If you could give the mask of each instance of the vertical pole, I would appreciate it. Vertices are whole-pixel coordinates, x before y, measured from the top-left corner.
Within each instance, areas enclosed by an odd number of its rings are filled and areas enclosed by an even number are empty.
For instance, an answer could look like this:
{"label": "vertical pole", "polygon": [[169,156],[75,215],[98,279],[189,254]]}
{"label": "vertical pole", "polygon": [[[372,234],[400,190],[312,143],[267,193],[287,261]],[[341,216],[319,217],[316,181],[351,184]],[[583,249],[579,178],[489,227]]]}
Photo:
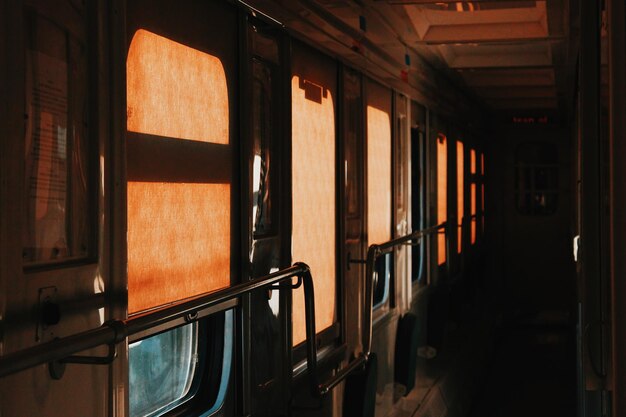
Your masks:
{"label": "vertical pole", "polygon": [[626,360],[623,356],[626,350],[626,259],[624,255],[626,248],[626,194],[626,165],[623,159],[626,154],[626,29],[626,6],[623,0],[608,0],[609,29],[609,87],[610,159],[610,211],[610,244],[612,307],[611,315],[612,333],[613,416],[618,417],[626,416]]}
{"label": "vertical pole", "polygon": [[[238,118],[240,138],[239,149],[240,168],[236,162],[233,166],[239,170],[239,193],[241,197],[240,220],[241,230],[239,236],[241,240],[240,276],[242,282],[252,279],[250,267],[251,229],[249,211],[251,206],[249,177],[251,137],[250,129],[251,123],[250,107],[243,104],[249,102],[251,95],[250,79],[252,77],[250,73],[251,63],[248,40],[248,23],[247,12],[242,8],[238,8],[238,17],[239,75]],[[254,411],[251,404],[252,393],[251,370],[251,324],[252,306],[251,296],[248,292],[241,297],[241,308],[235,311],[235,352],[237,360],[235,391],[236,414],[244,416],[251,415]]]}
{"label": "vertical pole", "polygon": [[[110,297],[107,319],[127,317],[127,242],[126,237],[127,223],[126,212],[127,208],[126,193],[126,63],[127,48],[126,41],[126,14],[127,4],[125,0],[116,0],[111,2],[100,2],[98,9],[107,16],[102,18],[103,33],[111,34],[104,39],[98,39],[98,44],[105,42],[108,47],[98,53],[98,68],[111,68],[110,72],[98,81],[99,106],[105,107],[108,103],[109,108],[100,113],[108,117],[108,124],[101,127],[103,137],[99,140],[104,144],[105,162],[110,155],[105,171],[109,172],[106,185],[109,203],[105,209],[105,218],[108,218],[110,242],[108,251],[110,258],[109,266],[110,270],[108,292],[126,294],[122,302],[116,297]],[[129,415],[128,377],[128,360],[116,360],[110,368],[109,415],[118,416]],[[122,351],[118,353],[121,358],[128,358],[128,344],[124,342]]]}

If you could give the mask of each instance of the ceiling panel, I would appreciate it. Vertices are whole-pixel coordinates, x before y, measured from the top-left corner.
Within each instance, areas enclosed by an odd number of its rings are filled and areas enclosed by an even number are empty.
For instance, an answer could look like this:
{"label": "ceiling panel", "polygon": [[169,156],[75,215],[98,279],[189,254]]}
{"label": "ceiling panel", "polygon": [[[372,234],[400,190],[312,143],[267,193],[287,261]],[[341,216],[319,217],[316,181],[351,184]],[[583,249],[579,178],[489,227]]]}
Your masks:
{"label": "ceiling panel", "polygon": [[[558,95],[554,61],[563,58],[559,53],[567,42],[563,25],[566,20],[557,15],[563,12],[564,0],[536,1],[499,1],[459,2],[411,1],[395,1],[397,12],[406,16],[419,39],[417,43],[422,48],[426,48],[448,68],[454,70],[473,93],[492,108],[502,110],[529,109],[557,109]],[[549,22],[556,28],[551,31]]]}
{"label": "ceiling panel", "polygon": [[548,42],[533,42],[531,43],[499,44],[472,44],[450,45],[440,45],[436,47],[450,68],[480,68],[509,67],[527,67],[552,66],[551,48]]}
{"label": "ceiling panel", "polygon": [[467,85],[473,87],[496,86],[554,86],[555,82],[554,70],[551,67],[542,69],[508,69],[486,70],[458,70]]}
{"label": "ceiling panel", "polygon": [[489,40],[498,39],[502,40],[540,38],[548,36],[547,13],[545,3],[539,2],[532,7],[509,9],[497,9],[466,12],[466,11],[435,10],[421,6],[412,5],[403,7],[417,33],[423,41],[432,42],[456,42]]}

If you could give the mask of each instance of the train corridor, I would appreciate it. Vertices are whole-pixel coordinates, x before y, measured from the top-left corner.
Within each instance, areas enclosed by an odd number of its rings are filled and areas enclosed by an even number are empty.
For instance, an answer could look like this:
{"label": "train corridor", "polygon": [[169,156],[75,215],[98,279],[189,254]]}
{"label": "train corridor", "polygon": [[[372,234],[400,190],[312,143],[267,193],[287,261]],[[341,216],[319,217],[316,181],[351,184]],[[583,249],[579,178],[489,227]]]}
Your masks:
{"label": "train corridor", "polygon": [[626,417],[626,232],[626,163],[626,2],[613,0],[0,0],[0,181],[0,417]]}

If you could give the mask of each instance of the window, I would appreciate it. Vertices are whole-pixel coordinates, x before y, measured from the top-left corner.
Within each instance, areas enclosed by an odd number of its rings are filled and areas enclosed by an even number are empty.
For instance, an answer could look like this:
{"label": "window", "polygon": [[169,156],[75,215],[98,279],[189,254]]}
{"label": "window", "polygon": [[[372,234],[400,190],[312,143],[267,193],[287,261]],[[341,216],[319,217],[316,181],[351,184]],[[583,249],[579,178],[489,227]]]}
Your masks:
{"label": "window", "polygon": [[[448,173],[447,166],[447,139],[445,135],[440,133],[437,138],[437,219],[438,225],[447,222],[447,177]],[[446,249],[446,234],[442,233],[438,233],[438,264],[441,265],[445,263],[447,258]]]}
{"label": "window", "polygon": [[[408,110],[407,106],[408,102],[406,97],[399,94],[394,94],[394,108],[395,126],[394,139],[392,147],[393,151],[393,186],[395,202],[393,209],[394,216],[393,221],[393,238],[408,234],[408,226],[409,216],[408,212],[409,204],[408,196],[406,187],[409,183],[409,178],[410,154],[408,154],[409,139],[408,135],[409,131],[409,127]],[[396,252],[400,268],[404,268],[404,260],[406,247],[397,247]]]}
{"label": "window", "polygon": [[477,203],[476,194],[477,190],[476,153],[475,149],[470,149],[470,175],[472,179],[470,186],[470,193],[471,227],[471,244],[475,244],[476,240],[476,236],[477,230],[476,231],[477,217],[476,219],[477,211]]}
{"label": "window", "polygon": [[[392,195],[391,191],[392,179],[392,174],[391,95],[391,91],[369,80],[367,86],[368,90],[366,111],[367,157],[367,237],[368,245],[385,243],[391,239],[392,205]],[[389,288],[393,265],[393,252],[380,257],[377,261],[374,279],[374,306],[382,305],[388,298],[390,292]]]}
{"label": "window", "polygon": [[273,87],[272,66],[255,58],[252,62],[253,72],[252,110],[253,116],[253,152],[254,156],[253,163],[253,211],[252,215],[253,233],[256,238],[271,234],[273,230],[272,187],[272,181],[273,176],[271,155],[273,142],[272,138],[274,116],[272,112],[273,108]]}
{"label": "window", "polygon": [[456,150],[457,154],[457,225],[458,229],[457,236],[457,251],[460,255],[462,251],[463,243],[462,239],[463,235],[464,200],[464,147],[463,142],[457,140],[457,146]]}
{"label": "window", "polygon": [[[135,19],[146,6],[139,1],[129,2],[129,33],[133,34],[127,57],[127,180],[128,313],[133,314],[197,295],[229,286],[231,282],[231,212],[232,172],[231,115],[227,74],[233,72],[232,62],[190,46],[189,37],[180,33],[180,24],[162,30],[172,38],[133,26]],[[167,329],[149,330],[129,344],[129,408],[131,417],[154,417],[182,407],[195,415],[210,415],[222,406],[227,390],[231,367],[233,329],[231,312],[213,314],[195,323]],[[207,5],[207,15],[225,17]],[[180,6],[183,16],[189,16],[189,11]],[[215,30],[221,24],[214,21],[211,27]],[[202,18],[202,28],[208,24]]]}
{"label": "window", "polygon": [[[426,166],[425,162],[426,150],[425,136],[426,122],[426,110],[423,106],[411,101],[411,185],[412,191],[411,195],[412,225],[412,230],[417,231],[425,228],[425,212]],[[412,247],[412,282],[425,283],[426,276],[425,269],[426,262],[425,255],[425,239],[421,239],[419,243]]]}
{"label": "window", "polygon": [[129,378],[131,386],[129,404],[131,416],[150,416],[157,415],[177,405],[189,396],[198,364],[198,323],[194,323],[129,344]]}
{"label": "window", "polygon": [[[298,75],[293,75],[291,83],[292,97],[292,257],[294,261],[304,261],[308,263],[314,277],[316,330],[320,332],[330,327],[335,322],[336,276],[336,192],[335,188],[336,174],[335,112],[333,98],[334,84],[326,81],[327,77],[321,76],[306,78],[301,73],[308,73],[295,65]],[[303,289],[297,289],[293,296],[293,346],[298,345],[306,339]],[[303,56],[303,60],[311,61]]]}
{"label": "window", "polygon": [[127,57],[127,91],[128,121],[129,138],[128,149],[128,270],[129,314],[227,286],[230,282],[230,165],[228,93],[224,68],[218,58],[145,30],[138,30],[132,40]]}
{"label": "window", "polygon": [[368,245],[385,242],[391,240],[391,129],[389,112],[367,105],[367,156],[368,225]]}
{"label": "window", "polygon": [[549,143],[532,142],[523,144],[517,148],[515,156],[515,185],[516,207],[519,213],[526,215],[550,215],[556,211],[558,203],[558,157],[556,145]]}
{"label": "window", "polygon": [[[131,417],[154,417],[159,416],[183,404],[191,402],[195,394],[202,393],[201,403],[194,407],[190,406],[198,415],[209,416],[215,412],[222,406],[230,377],[230,367],[233,351],[233,311],[227,311],[193,323],[188,324],[129,343],[129,409]],[[206,360],[207,355],[212,353],[215,360]],[[207,403],[211,407],[207,411]]]}

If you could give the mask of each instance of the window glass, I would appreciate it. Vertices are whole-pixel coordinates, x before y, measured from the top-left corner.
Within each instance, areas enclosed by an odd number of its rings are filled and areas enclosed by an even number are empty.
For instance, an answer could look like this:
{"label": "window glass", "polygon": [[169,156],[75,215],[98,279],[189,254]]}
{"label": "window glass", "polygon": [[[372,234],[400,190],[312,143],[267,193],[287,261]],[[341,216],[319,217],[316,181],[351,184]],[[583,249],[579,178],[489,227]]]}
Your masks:
{"label": "window glass", "polygon": [[[411,100],[411,110],[410,114],[411,120],[411,202],[412,219],[411,220],[413,232],[424,229],[426,225],[426,151],[425,134],[427,127],[427,111],[425,107]],[[412,248],[412,281],[415,282],[425,283],[427,276],[425,272],[426,260],[426,239],[421,239],[417,245]]]}
{"label": "window glass", "polygon": [[[425,153],[424,146],[424,135],[419,128],[419,124],[411,128],[411,183],[412,191],[411,195],[412,203],[412,219],[413,231],[417,231],[424,228],[425,208],[425,194],[424,157]],[[412,253],[412,281],[420,281],[424,278],[425,256],[425,239],[421,239],[413,248]]]}
{"label": "window glass", "polygon": [[[233,350],[233,311],[213,315],[199,322],[190,323],[143,339],[129,344],[129,409],[131,417],[154,417],[159,416],[191,400],[198,393],[203,392],[202,402],[196,410],[203,410],[202,416],[209,416],[221,408],[224,402],[229,381]],[[204,378],[206,386],[201,385]]]}
{"label": "window glass", "polygon": [[[447,139],[445,135],[439,134],[437,138],[437,221],[439,225],[447,221],[447,145]],[[438,233],[438,264],[441,265],[446,262],[446,235],[442,233]]]}
{"label": "window glass", "polygon": [[481,167],[480,172],[481,176],[484,176],[485,174],[485,166],[484,155],[482,152],[480,155],[480,161]]}
{"label": "window glass", "polygon": [[376,261],[373,282],[373,304],[375,308],[383,304],[388,299],[393,265],[392,261],[393,253],[389,253],[379,257]]}
{"label": "window glass", "polygon": [[138,133],[129,136],[128,187],[128,309],[131,313],[227,286],[230,282],[230,202],[231,198],[228,94],[224,68],[218,58],[145,30],[137,30],[130,44],[127,61],[127,95],[128,131]]}
{"label": "window glass", "polygon": [[[395,164],[393,169],[394,175],[395,215],[396,213],[395,225],[400,227],[400,223],[408,221],[408,215],[407,211],[408,200],[406,194],[406,184],[408,180],[408,174],[409,160],[407,152],[408,137],[407,137],[409,121],[407,115],[407,98],[398,94],[395,98],[395,112],[396,122],[395,124],[394,157]],[[406,234],[405,231],[396,230],[401,234]]]}
{"label": "window glass", "polygon": [[556,211],[558,202],[558,161],[557,148],[553,143],[524,143],[516,149],[515,170],[515,184],[516,206],[519,213],[527,215],[550,215]]}
{"label": "window glass", "polygon": [[[232,181],[233,172],[238,172],[239,159],[233,159],[237,146],[233,115],[237,97],[231,86],[238,71],[236,40],[238,13],[225,3],[196,1],[174,3],[163,0],[133,0],[126,3],[127,46],[126,69],[127,136],[126,149],[128,311],[131,315],[226,287],[231,284],[231,258],[239,233],[234,233],[232,203],[240,194],[237,184]],[[128,361],[129,379],[129,409],[132,416],[188,415],[201,416],[211,415],[224,406],[227,397],[232,361],[233,329],[230,311],[211,314],[197,323],[169,329],[152,329],[131,338]]]}
{"label": "window glass", "polygon": [[252,108],[253,118],[253,209],[253,232],[255,236],[263,236],[271,233],[273,224],[272,213],[272,188],[271,184],[272,172],[271,158],[273,123],[272,104],[273,100],[272,73],[270,66],[254,58],[253,63],[253,104]]}
{"label": "window glass", "polygon": [[129,344],[129,402],[130,416],[145,417],[159,415],[184,401],[189,395],[198,366],[198,323],[193,323]]}
{"label": "window glass", "polygon": [[[369,80],[367,87],[366,129],[367,137],[367,237],[368,245],[385,243],[391,239],[392,205],[392,143],[391,120],[391,105],[392,95],[390,90]],[[377,262],[374,280],[374,307],[381,305],[388,300],[390,281],[393,263],[393,255],[389,254],[379,258]]]}
{"label": "window glass", "polygon": [[476,153],[475,149],[470,149],[470,171],[471,175],[470,194],[470,203],[471,225],[471,244],[474,244],[476,241],[476,230],[477,220],[476,216],[477,212],[477,205],[476,194],[477,190]]}
{"label": "window glass", "polygon": [[463,245],[462,238],[462,226],[464,214],[464,147],[463,142],[457,141],[457,216],[457,224],[458,228],[457,237],[457,252],[461,254]]}
{"label": "window glass", "polygon": [[390,115],[386,111],[367,105],[367,164],[368,218],[368,245],[385,242],[391,240],[391,132]]}
{"label": "window glass", "polygon": [[[327,86],[293,75],[292,80],[292,223],[292,256],[294,261],[306,261],[310,267],[315,280],[315,296],[316,330],[321,331],[331,326],[335,319],[336,261],[335,232],[336,228],[335,173],[335,121],[333,97]],[[304,321],[304,298],[302,288],[293,293],[293,342],[294,346],[305,340],[306,336]]]}
{"label": "window glass", "polygon": [[476,152],[474,149],[470,149],[470,171],[472,175],[476,174]]}
{"label": "window glass", "polygon": [[476,215],[476,183],[472,183],[471,186],[470,192],[471,196],[471,201],[470,203],[472,208],[471,227],[471,242],[473,245],[476,241],[476,221],[477,223]]}

